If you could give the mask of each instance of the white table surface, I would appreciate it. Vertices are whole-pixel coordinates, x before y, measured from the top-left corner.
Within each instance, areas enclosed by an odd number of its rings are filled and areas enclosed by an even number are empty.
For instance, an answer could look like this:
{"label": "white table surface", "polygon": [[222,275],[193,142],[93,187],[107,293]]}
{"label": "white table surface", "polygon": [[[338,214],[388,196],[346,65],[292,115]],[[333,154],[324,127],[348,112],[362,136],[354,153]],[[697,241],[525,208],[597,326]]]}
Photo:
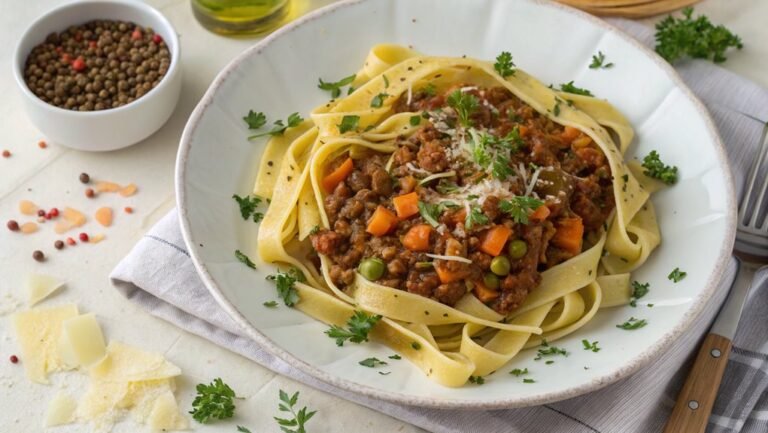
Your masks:
{"label": "white table surface", "polygon": [[[242,398],[234,419],[205,427],[192,421],[194,431],[235,431],[236,424],[247,426],[255,432],[279,432],[276,422],[278,389],[301,392],[300,402],[320,412],[307,424],[311,433],[348,431],[367,432],[416,432],[422,430],[371,410],[315,390],[275,374],[254,363],[154,317],[129,302],[110,286],[107,276],[115,265],[156,221],[174,206],[173,172],[178,140],[187,118],[217,72],[237,54],[254,43],[254,39],[229,39],[207,32],[193,19],[188,0],[149,0],[173,23],[180,35],[184,73],[183,94],[175,113],[162,129],[144,142],[124,150],[107,153],[83,153],[51,144],[43,151],[36,143],[43,138],[25,116],[11,71],[11,58],[18,36],[35,18],[64,0],[0,0],[0,25],[6,37],[0,48],[0,150],[9,149],[14,156],[0,159],[0,349],[0,430],[22,433],[43,431],[41,419],[49,401],[60,388],[76,396],[84,384],[83,376],[75,373],[54,374],[51,386],[33,384],[25,379],[22,366],[9,363],[9,355],[18,353],[9,316],[17,308],[25,309],[24,277],[31,272],[44,272],[70,281],[65,290],[42,305],[77,302],[83,311],[96,313],[108,338],[162,353],[184,371],[177,394],[182,408],[191,408],[195,384],[221,376]],[[696,9],[740,35],[745,43],[743,51],[729,53],[725,67],[768,87],[768,2],[761,0],[705,0]],[[57,252],[52,246],[56,236],[49,225],[35,235],[23,236],[5,230],[5,221],[18,217],[17,203],[25,198],[48,208],[69,205],[92,214],[99,206],[111,206],[117,211],[114,226],[104,230],[91,220],[83,231],[106,234],[107,238],[97,245],[80,245]],[[140,192],[128,199],[108,194],[91,201],[85,197],[77,175],[87,171],[92,177],[121,183],[136,182]],[[333,0],[294,0],[299,8],[308,10],[323,6]],[[36,248],[45,251],[49,259],[43,264],[32,261],[31,254]],[[116,432],[141,431],[130,421],[117,425]],[[80,425],[57,428],[60,432],[88,431]],[[127,204],[136,210],[131,216],[121,212]]]}

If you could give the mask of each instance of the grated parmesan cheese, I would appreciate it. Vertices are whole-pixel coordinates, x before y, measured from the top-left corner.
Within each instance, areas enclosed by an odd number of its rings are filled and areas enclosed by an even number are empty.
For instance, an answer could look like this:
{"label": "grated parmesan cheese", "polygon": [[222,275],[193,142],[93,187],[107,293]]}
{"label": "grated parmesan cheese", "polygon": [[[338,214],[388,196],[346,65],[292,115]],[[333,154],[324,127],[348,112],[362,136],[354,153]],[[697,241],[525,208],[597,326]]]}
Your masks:
{"label": "grated parmesan cheese", "polygon": [[472,260],[469,259],[464,257],[456,256],[445,255],[441,255],[426,253],[425,256],[435,259],[437,259],[449,261],[455,261],[470,264],[472,264]]}

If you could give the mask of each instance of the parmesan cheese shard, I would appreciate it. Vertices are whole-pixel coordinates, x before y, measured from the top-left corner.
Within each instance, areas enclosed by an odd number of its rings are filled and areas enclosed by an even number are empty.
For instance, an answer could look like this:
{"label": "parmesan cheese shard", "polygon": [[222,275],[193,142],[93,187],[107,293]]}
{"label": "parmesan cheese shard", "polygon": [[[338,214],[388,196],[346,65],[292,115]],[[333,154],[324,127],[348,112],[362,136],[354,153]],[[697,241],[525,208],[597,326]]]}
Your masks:
{"label": "parmesan cheese shard", "polygon": [[133,382],[171,378],[181,374],[181,370],[173,364],[167,361],[159,354],[144,351],[122,343],[111,341],[107,348],[107,356],[100,362],[93,366],[90,370],[91,379],[97,381],[126,382]]}
{"label": "parmesan cheese shard", "polygon": [[69,346],[69,349],[64,349],[64,353],[71,354],[72,359],[65,359],[65,361],[74,361],[77,366],[88,367],[102,360],[106,354],[106,347],[101,329],[93,313],[89,313],[66,320],[63,324],[63,329],[61,339],[62,347]]}
{"label": "parmesan cheese shard", "polygon": [[187,430],[189,426],[187,419],[181,415],[176,401],[172,392],[167,391],[156,398],[150,414],[148,418],[148,423],[151,429],[155,431],[182,430]]}
{"label": "parmesan cheese shard", "polygon": [[73,304],[68,304],[62,306],[44,309],[35,309],[15,314],[12,318],[17,337],[22,354],[23,363],[27,377],[34,382],[48,384],[47,376],[49,372],[59,371],[67,368],[67,364],[62,359],[59,354],[58,345],[62,330],[62,324],[65,320],[78,316],[77,306]]}
{"label": "parmesan cheese shard", "polygon": [[33,306],[51,295],[51,294],[64,285],[64,282],[54,277],[42,274],[29,274],[27,277],[26,283],[28,295],[28,302],[29,306]]}
{"label": "parmesan cheese shard", "polygon": [[65,393],[59,392],[51,401],[48,406],[45,419],[44,427],[50,427],[72,423],[75,418],[75,414],[77,406],[77,402],[71,397]]}

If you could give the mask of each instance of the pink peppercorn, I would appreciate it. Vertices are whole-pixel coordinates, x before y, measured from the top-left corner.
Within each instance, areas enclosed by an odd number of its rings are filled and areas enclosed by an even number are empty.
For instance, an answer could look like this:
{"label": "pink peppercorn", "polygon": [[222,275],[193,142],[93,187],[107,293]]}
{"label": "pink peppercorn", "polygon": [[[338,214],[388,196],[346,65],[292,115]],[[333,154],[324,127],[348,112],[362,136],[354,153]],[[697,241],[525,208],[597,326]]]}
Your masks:
{"label": "pink peppercorn", "polygon": [[156,44],[160,44],[163,40],[162,36],[158,35],[160,34],[155,34],[152,39],[152,41]]}
{"label": "pink peppercorn", "polygon": [[79,234],[79,240],[82,242],[88,242],[89,238],[88,234],[83,232]]}
{"label": "pink peppercorn", "polygon": [[66,243],[71,246],[76,245],[76,241],[73,238],[69,237],[66,239]]}
{"label": "pink peppercorn", "polygon": [[19,360],[17,356],[15,355],[11,355],[10,358],[10,362],[14,364],[18,363]]}

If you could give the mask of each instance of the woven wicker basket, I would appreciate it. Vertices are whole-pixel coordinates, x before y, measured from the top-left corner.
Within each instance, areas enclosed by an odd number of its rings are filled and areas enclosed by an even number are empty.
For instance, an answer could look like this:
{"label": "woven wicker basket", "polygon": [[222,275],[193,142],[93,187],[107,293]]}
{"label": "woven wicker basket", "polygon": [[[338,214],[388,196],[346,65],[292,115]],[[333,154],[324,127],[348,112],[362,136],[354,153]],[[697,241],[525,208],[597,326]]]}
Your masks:
{"label": "woven wicker basket", "polygon": [[557,0],[561,3],[569,5],[585,11],[595,15],[604,16],[615,16],[631,18],[642,18],[671,12],[698,2],[699,0]]}

